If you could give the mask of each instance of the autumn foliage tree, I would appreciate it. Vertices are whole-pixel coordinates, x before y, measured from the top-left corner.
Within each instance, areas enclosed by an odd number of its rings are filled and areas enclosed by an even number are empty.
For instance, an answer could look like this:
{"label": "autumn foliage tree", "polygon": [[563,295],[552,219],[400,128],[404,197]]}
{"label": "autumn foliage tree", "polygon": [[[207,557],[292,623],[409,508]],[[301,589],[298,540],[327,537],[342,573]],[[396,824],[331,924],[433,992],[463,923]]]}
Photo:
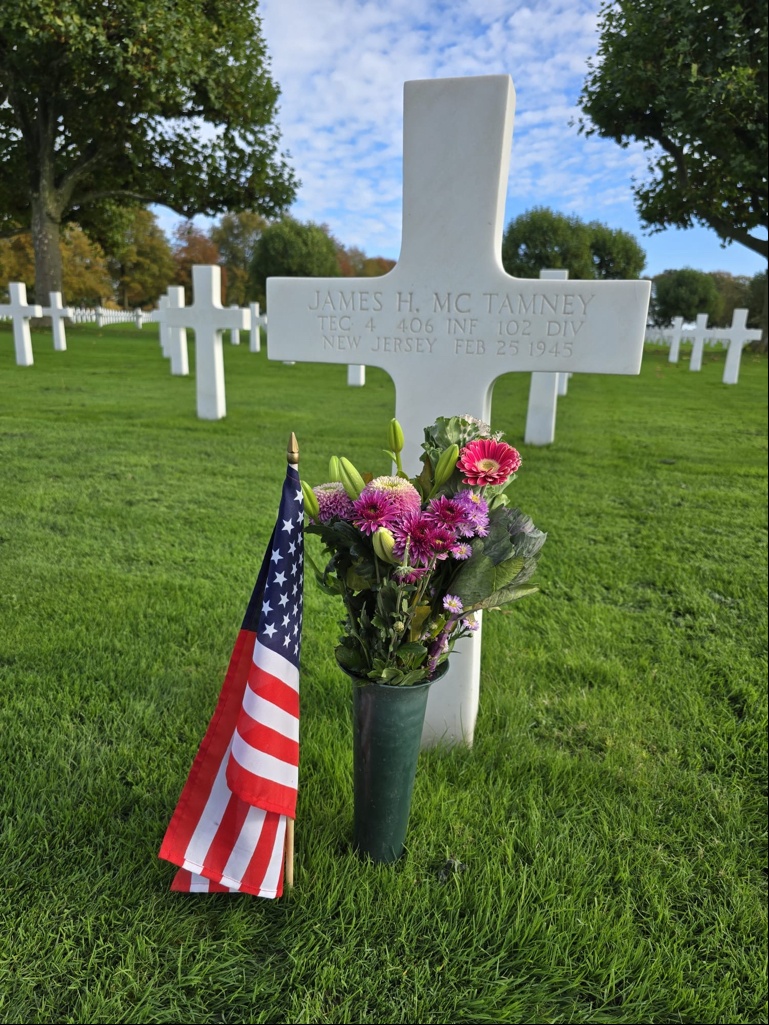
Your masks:
{"label": "autumn foliage tree", "polygon": [[261,215],[252,211],[224,214],[219,222],[209,232],[210,239],[216,245],[226,276],[228,302],[244,305],[251,300],[251,292],[249,284],[249,270],[255,251],[256,246],[268,224],[267,220]]}
{"label": "autumn foliage tree", "polygon": [[[220,252],[215,242],[189,220],[178,225],[174,230],[173,256],[175,265],[174,279],[175,285],[182,285],[185,290],[185,300],[188,305],[193,302],[192,279],[192,267],[196,265],[216,265],[220,263]],[[222,299],[226,301],[226,274],[222,273]]]}
{"label": "autumn foliage tree", "polygon": [[[107,303],[113,299],[113,283],[107,258],[101,246],[87,235],[78,224],[70,223],[62,230],[59,242],[60,256],[63,269],[61,290],[66,304],[92,306]],[[31,237],[29,233],[0,241],[0,294],[4,299],[7,294],[7,281],[17,281],[25,283],[30,293],[34,285],[35,256]],[[44,296],[40,305],[48,306],[49,296]]]}
{"label": "autumn foliage tree", "polygon": [[169,242],[152,212],[144,208],[138,207],[130,210],[124,232],[113,244],[108,260],[115,284],[116,296],[120,305],[126,308],[146,307],[155,306],[160,296],[174,280],[176,271],[176,262]]}

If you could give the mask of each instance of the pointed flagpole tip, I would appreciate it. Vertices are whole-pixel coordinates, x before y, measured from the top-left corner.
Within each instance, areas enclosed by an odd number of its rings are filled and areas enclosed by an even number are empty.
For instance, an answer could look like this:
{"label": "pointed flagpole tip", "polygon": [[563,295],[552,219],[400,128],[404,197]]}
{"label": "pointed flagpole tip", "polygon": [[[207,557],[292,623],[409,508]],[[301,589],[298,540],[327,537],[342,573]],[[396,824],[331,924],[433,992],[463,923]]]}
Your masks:
{"label": "pointed flagpole tip", "polygon": [[299,456],[298,443],[294,432],[292,432],[289,439],[287,450],[287,462],[292,465],[297,465],[299,461]]}

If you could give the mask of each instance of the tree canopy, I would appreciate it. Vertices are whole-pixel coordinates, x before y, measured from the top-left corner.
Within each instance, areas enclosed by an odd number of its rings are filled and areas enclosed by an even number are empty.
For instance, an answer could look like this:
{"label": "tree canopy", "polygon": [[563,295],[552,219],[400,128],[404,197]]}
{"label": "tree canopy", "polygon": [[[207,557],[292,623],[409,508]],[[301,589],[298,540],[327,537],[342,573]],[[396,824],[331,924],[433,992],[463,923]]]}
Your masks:
{"label": "tree canopy", "polygon": [[257,242],[268,223],[264,217],[251,211],[243,211],[238,213],[226,213],[210,231],[210,238],[218,247],[220,259],[226,270],[227,290],[227,301],[244,306],[249,300],[249,270]]}
{"label": "tree canopy", "polygon": [[711,324],[719,319],[721,300],[716,282],[710,274],[690,268],[684,268],[679,270],[667,270],[653,278],[652,298],[650,305],[651,318],[654,324],[661,327],[669,325],[675,317],[682,316],[686,322],[693,322],[698,314],[707,313]]}
{"label": "tree canopy", "polygon": [[[108,258],[118,300],[124,308],[154,306],[173,279],[176,268],[173,252],[165,235],[158,225],[155,216],[147,209],[139,207],[131,210],[125,232],[111,247]],[[66,274],[66,260],[63,267]]]}
{"label": "tree canopy", "polygon": [[273,276],[338,277],[340,272],[337,256],[337,244],[324,226],[311,222],[302,222],[288,216],[268,225],[255,245],[251,268],[252,290],[260,302],[264,302],[266,295],[266,279]]}
{"label": "tree canopy", "polygon": [[502,246],[502,263],[507,272],[518,277],[538,277],[541,269],[567,269],[572,279],[637,279],[645,266],[645,253],[632,235],[619,229],[613,229],[597,221],[587,223],[575,216],[568,216],[544,207],[535,207],[510,221],[504,232]]}
{"label": "tree canopy", "polygon": [[600,42],[596,58],[588,62],[589,70],[579,102],[585,116],[580,121],[581,131],[612,139],[625,148],[632,141],[641,142],[650,152],[648,163],[649,179],[633,186],[638,211],[644,225],[652,231],[703,224],[713,229],[725,242],[737,242],[766,257],[769,252],[765,231],[768,221],[767,178],[767,0],[605,0],[599,14]]}
{"label": "tree canopy", "polygon": [[279,89],[271,78],[256,0],[113,0],[28,0],[0,5],[0,236],[31,230],[36,258],[36,293],[45,297],[62,286],[57,234],[62,224],[75,219],[87,230],[92,223],[109,219],[109,200],[131,203],[160,202],[186,217],[247,208],[269,216],[279,215],[293,200],[297,181],[279,149],[279,134],[275,122]]}

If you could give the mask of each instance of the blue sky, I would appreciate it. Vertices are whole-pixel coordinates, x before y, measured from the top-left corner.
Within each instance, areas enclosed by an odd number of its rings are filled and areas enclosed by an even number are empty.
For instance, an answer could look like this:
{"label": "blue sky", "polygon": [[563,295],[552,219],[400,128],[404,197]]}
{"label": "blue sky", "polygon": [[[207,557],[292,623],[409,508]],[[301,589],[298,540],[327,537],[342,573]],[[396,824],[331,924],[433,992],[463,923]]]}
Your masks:
{"label": "blue sky", "polygon": [[[598,0],[309,0],[261,0],[262,26],[274,77],[282,90],[278,118],[285,152],[302,184],[291,213],[301,220],[325,223],[344,245],[360,247],[367,255],[398,258],[401,232],[403,85],[406,80],[505,73],[512,77],[517,97],[505,222],[537,204],[632,232],[647,253],[645,276],[684,266],[751,275],[766,268],[766,261],[739,244],[723,248],[714,232],[698,228],[644,236],[632,201],[631,181],[646,177],[646,155],[639,145],[623,149],[611,141],[582,137],[570,123],[579,113],[576,103],[585,77],[587,59],[598,50]],[[168,233],[178,219],[164,210],[160,224]]]}

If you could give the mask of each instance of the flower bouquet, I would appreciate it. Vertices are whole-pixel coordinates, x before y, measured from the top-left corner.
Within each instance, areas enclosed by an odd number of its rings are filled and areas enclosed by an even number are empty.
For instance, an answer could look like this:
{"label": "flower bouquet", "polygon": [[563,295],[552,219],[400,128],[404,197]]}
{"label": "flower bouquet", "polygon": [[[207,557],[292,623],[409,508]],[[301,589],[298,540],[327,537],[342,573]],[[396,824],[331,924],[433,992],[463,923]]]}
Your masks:
{"label": "flower bouquet", "polygon": [[345,612],[335,653],[338,664],[353,679],[354,848],[378,862],[396,861],[403,851],[429,686],[445,672],[455,641],[478,629],[477,612],[502,606],[537,590],[527,585],[546,537],[522,512],[510,506],[507,491],[521,463],[520,454],[485,424],[470,416],[442,417],[425,430],[421,473],[409,479],[400,465],[404,439],[398,420],[390,421],[388,455],[397,472],[387,475],[361,474],[347,458],[331,457],[329,481],[313,488],[302,482],[308,521],[305,531],[320,536],[327,561],[319,567],[305,551],[323,591],[341,597]]}
{"label": "flower bouquet", "polygon": [[400,456],[405,438],[396,419],[390,422],[388,455],[397,467],[394,475],[361,474],[347,458],[331,457],[330,481],[313,488],[303,482],[308,533],[320,535],[328,560],[323,568],[312,564],[322,590],[341,597],[345,608],[341,639],[335,651],[338,664],[349,674],[391,686],[409,686],[433,680],[458,639],[478,629],[475,613],[505,605],[538,590],[527,585],[546,537],[523,512],[510,505],[507,491],[521,464],[520,454],[482,422],[467,415],[441,418],[425,430],[421,473],[410,480],[402,470]]}

